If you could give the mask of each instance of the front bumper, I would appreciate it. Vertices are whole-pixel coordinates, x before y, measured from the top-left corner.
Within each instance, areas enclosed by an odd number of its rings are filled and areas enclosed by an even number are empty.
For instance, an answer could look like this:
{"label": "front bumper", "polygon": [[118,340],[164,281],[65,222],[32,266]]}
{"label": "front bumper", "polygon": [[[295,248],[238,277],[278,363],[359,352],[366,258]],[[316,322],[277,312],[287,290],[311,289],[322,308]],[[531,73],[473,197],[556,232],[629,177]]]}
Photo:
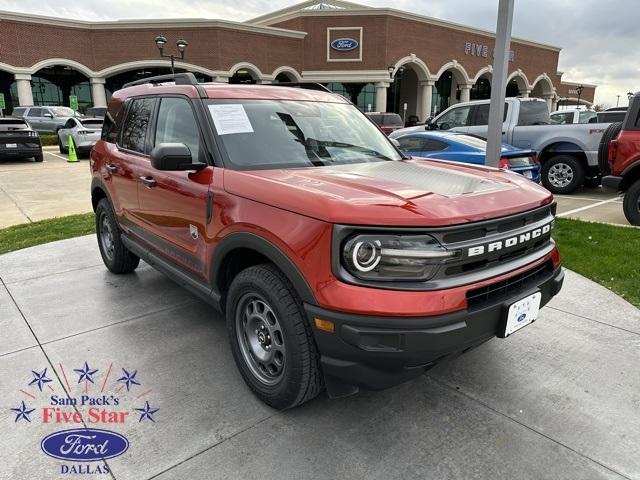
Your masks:
{"label": "front bumper", "polygon": [[504,292],[495,290],[489,301],[476,303],[464,310],[442,315],[425,317],[393,317],[367,316],[331,311],[306,303],[305,308],[312,325],[316,318],[334,322],[334,334],[314,328],[315,337],[320,352],[325,381],[330,395],[337,396],[353,393],[360,387],[375,390],[387,388],[419,375],[441,360],[458,355],[500,334],[504,326],[509,306],[514,302],[538,291],[542,294],[541,307],[560,291],[565,275],[560,267],[554,270],[551,263],[545,271],[541,270],[534,276],[518,279],[517,288],[504,287]]}
{"label": "front bumper", "polygon": [[617,192],[620,191],[620,185],[624,177],[618,176],[610,175],[602,177],[602,184],[603,188]]}

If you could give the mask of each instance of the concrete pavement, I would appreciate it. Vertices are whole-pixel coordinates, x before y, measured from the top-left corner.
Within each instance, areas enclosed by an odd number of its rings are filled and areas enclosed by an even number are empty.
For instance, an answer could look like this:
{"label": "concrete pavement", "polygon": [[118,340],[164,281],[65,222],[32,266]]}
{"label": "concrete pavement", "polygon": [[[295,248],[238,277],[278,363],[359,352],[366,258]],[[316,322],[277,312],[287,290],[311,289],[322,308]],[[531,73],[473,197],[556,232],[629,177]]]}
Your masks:
{"label": "concrete pavement", "polygon": [[[104,392],[118,396],[131,414],[146,401],[157,410],[155,421],[134,421],[106,427],[128,437],[131,446],[123,456],[105,461],[111,473],[97,478],[128,479],[326,479],[330,478],[427,479],[640,479],[640,347],[640,311],[607,290],[569,271],[562,293],[543,309],[539,320],[506,340],[493,340],[411,382],[383,392],[367,392],[341,400],[328,400],[325,395],[293,411],[277,412],[258,401],[244,384],[233,363],[223,319],[212,309],[144,264],[132,275],[118,276],[108,273],[102,264],[92,235],[58,242],[0,256],[0,379],[0,422],[2,426],[0,478],[58,478],[62,462],[40,452],[41,438],[64,427],[44,423],[34,415],[32,423],[14,421],[16,414],[11,410],[23,400],[32,407],[43,404],[52,394]],[[121,368],[136,370],[140,384],[128,391],[116,383],[110,367],[120,375]],[[74,371],[86,362],[97,371],[94,384],[78,383]],[[35,371],[47,368],[52,381],[41,392],[29,383]]]}

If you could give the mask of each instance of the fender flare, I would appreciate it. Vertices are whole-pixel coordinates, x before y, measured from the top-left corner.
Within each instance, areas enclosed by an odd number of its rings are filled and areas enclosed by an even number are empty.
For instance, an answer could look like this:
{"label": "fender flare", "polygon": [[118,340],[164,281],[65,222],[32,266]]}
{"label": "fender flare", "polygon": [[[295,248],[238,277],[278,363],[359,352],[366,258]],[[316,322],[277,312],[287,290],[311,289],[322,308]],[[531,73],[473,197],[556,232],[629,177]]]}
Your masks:
{"label": "fender flare", "polygon": [[228,235],[223,238],[216,247],[211,262],[211,277],[213,280],[213,292],[221,296],[216,279],[218,279],[220,271],[224,261],[228,254],[237,249],[244,248],[253,250],[259,253],[268,259],[277,267],[281,270],[291,283],[303,302],[315,305],[317,305],[316,299],[309,285],[295,263],[276,246],[272,243],[259,235],[247,232],[236,232]]}
{"label": "fender flare", "polygon": [[103,181],[99,177],[93,176],[90,189],[93,208],[95,212],[96,205],[93,205],[93,194],[96,189],[100,189],[105,195],[113,209],[113,203],[110,194]]}

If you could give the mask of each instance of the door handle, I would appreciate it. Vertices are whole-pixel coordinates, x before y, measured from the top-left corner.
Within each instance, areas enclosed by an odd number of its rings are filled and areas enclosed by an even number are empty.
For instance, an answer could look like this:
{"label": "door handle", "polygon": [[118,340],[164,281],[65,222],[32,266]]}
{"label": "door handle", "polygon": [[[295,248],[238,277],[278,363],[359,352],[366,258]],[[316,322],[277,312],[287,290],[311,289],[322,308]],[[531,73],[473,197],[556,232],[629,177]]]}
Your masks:
{"label": "door handle", "polygon": [[140,175],[139,180],[143,183],[149,188],[155,187],[157,183],[152,177],[142,176],[141,177]]}
{"label": "door handle", "polygon": [[106,164],[105,167],[108,172],[113,173],[116,171],[117,171],[117,167],[111,164]]}

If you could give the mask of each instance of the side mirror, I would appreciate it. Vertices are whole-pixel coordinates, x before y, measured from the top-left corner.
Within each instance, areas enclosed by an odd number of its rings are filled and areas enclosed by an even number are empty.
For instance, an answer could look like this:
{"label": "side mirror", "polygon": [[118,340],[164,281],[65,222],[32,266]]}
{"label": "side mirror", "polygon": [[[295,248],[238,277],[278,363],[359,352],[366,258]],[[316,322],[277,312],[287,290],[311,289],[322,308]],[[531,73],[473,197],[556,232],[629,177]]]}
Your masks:
{"label": "side mirror", "polygon": [[427,118],[425,122],[425,129],[428,130],[434,130],[438,127],[437,126],[434,121],[434,117],[432,116],[431,116]]}
{"label": "side mirror", "polygon": [[50,113],[44,113],[43,116],[47,118],[53,118],[53,115]]}
{"label": "side mirror", "polygon": [[158,170],[169,171],[187,171],[192,170],[199,171],[206,167],[206,164],[199,162],[193,163],[191,153],[188,147],[182,143],[161,143],[151,151],[151,163],[154,168]]}

